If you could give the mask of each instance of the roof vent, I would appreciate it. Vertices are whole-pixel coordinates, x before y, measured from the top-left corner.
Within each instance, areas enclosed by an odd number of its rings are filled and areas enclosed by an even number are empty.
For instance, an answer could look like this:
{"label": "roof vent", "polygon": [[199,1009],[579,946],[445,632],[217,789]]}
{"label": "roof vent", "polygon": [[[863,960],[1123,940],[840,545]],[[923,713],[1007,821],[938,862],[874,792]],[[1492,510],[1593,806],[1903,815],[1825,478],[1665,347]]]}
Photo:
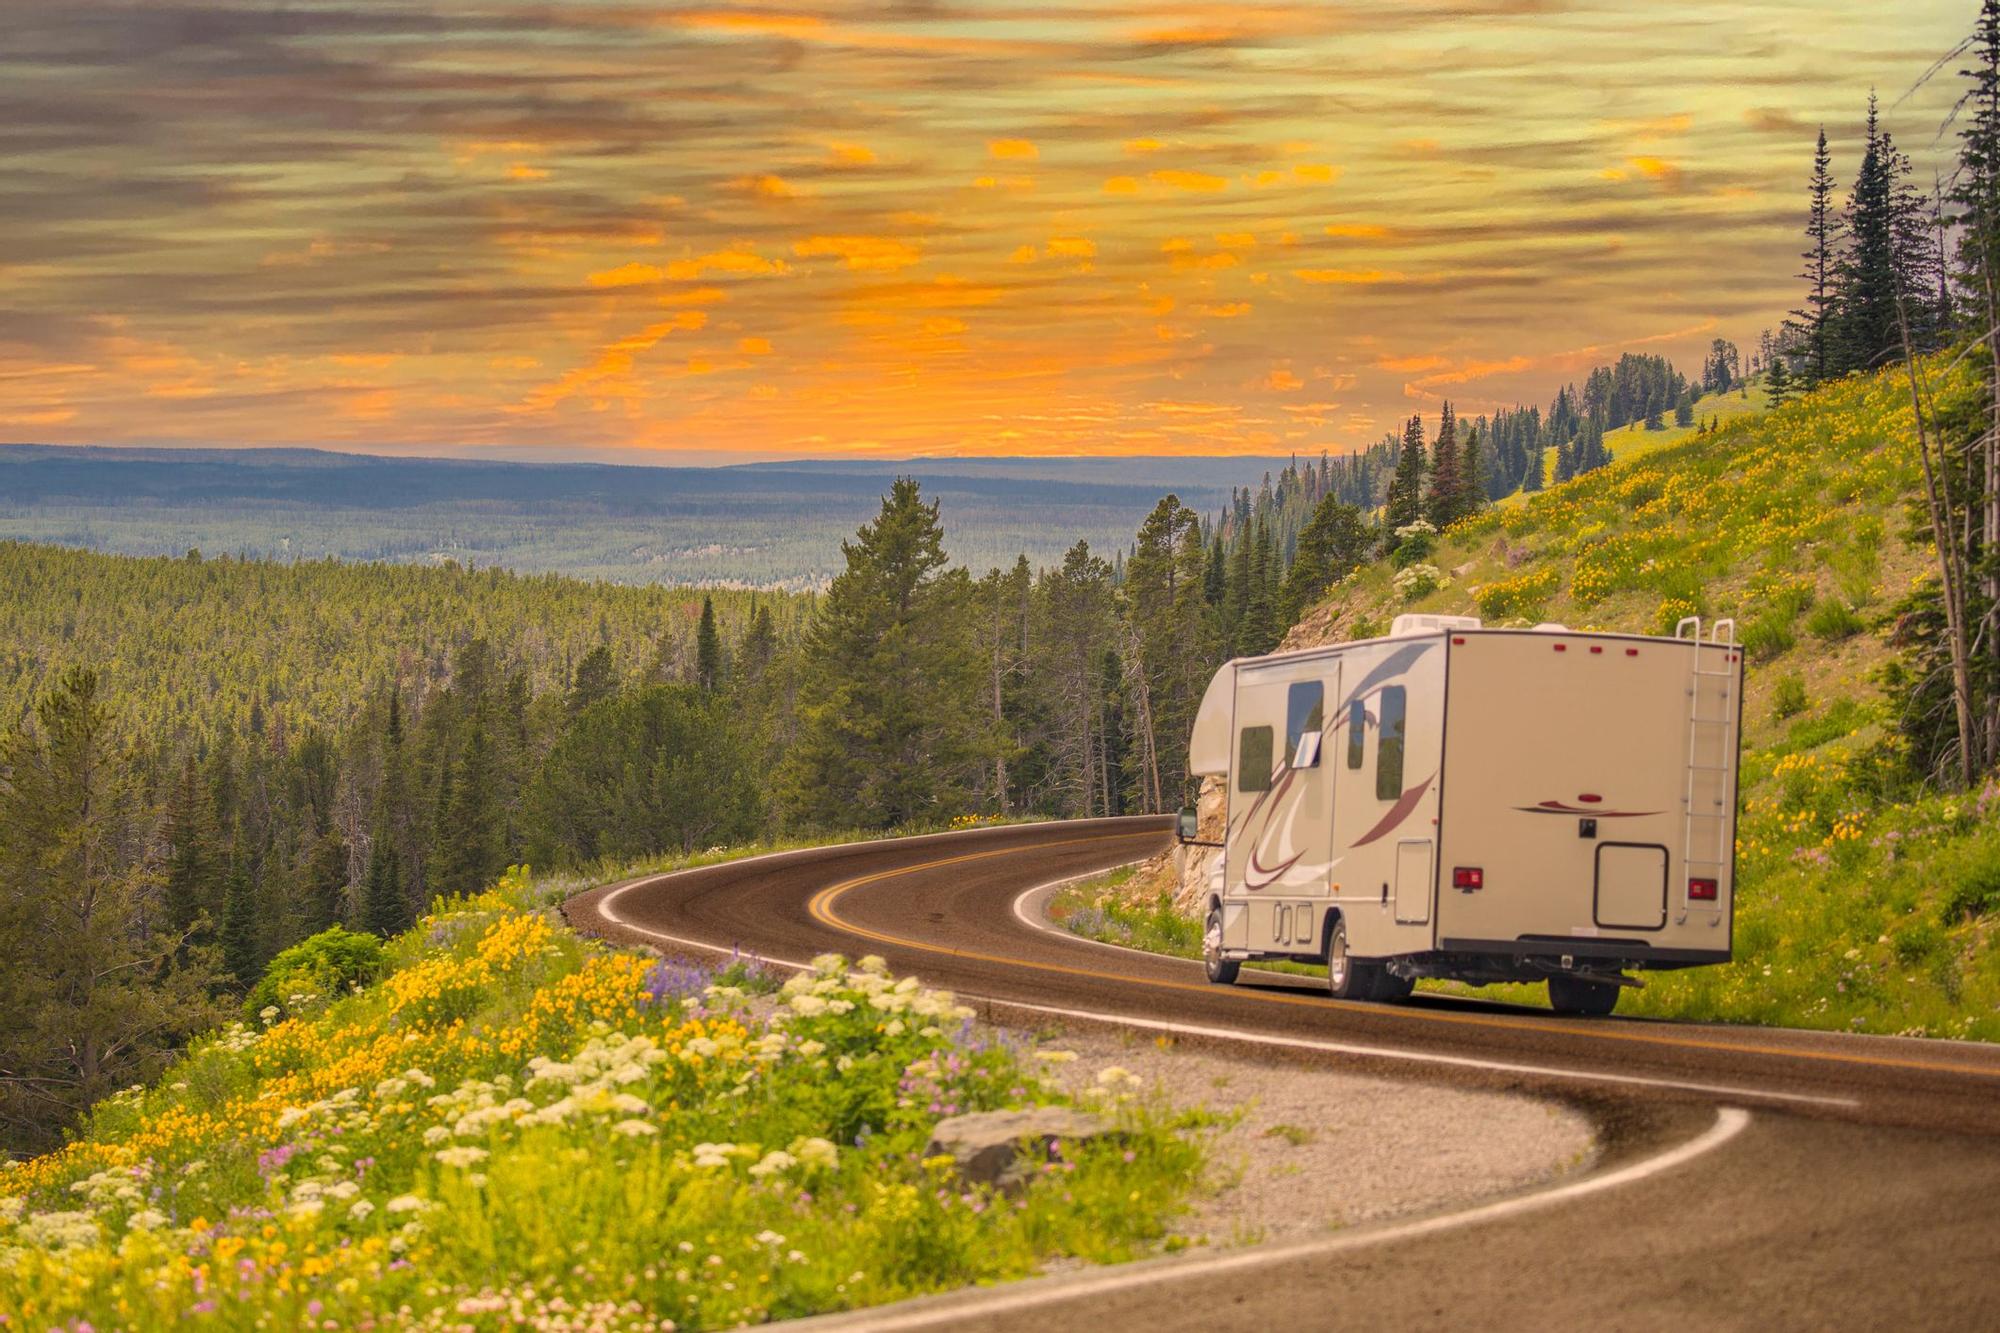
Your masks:
{"label": "roof vent", "polygon": [[1392,623],[1390,637],[1400,637],[1448,631],[1475,630],[1482,628],[1482,621],[1476,617],[1410,613],[1396,616]]}

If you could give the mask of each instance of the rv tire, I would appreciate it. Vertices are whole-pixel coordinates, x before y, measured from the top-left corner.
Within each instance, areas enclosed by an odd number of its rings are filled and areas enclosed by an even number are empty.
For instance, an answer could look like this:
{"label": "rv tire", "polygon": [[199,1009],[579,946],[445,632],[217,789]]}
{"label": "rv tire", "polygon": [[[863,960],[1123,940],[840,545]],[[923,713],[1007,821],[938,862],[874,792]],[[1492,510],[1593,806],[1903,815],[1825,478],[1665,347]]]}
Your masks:
{"label": "rv tire", "polygon": [[1332,999],[1367,1000],[1375,997],[1378,976],[1382,971],[1379,966],[1360,962],[1347,953],[1347,935],[1344,919],[1336,914],[1327,927],[1326,961],[1328,972],[1327,990]]}
{"label": "rv tire", "polygon": [[1549,978],[1548,985],[1551,1008],[1556,1012],[1568,1015],[1599,1017],[1611,1014],[1617,1003],[1621,987],[1611,983],[1595,982],[1572,976],[1554,975]]}
{"label": "rv tire", "polygon": [[1222,911],[1219,903],[1211,901],[1204,924],[1203,943],[1203,958],[1206,977],[1209,982],[1220,985],[1231,985],[1237,980],[1241,967],[1240,961],[1225,959],[1222,955]]}

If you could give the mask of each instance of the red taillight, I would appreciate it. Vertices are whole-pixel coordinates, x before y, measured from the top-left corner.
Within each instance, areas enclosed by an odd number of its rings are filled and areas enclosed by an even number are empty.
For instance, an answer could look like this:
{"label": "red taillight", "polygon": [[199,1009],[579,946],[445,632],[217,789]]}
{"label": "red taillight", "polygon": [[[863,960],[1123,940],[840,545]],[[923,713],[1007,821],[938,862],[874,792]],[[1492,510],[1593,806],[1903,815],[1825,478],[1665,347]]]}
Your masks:
{"label": "red taillight", "polygon": [[1716,901],[1718,897],[1718,881],[1713,878],[1690,878],[1688,888],[1688,896],[1691,901]]}
{"label": "red taillight", "polygon": [[1478,867],[1455,867],[1452,873],[1452,882],[1455,889],[1469,891],[1483,889],[1483,869]]}

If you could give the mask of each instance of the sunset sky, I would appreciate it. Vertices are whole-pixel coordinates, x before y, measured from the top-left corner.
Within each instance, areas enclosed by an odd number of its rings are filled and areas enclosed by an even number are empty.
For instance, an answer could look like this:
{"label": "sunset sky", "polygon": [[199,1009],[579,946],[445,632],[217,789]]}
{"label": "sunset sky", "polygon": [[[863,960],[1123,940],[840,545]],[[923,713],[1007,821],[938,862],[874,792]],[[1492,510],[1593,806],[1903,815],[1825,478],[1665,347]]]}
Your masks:
{"label": "sunset sky", "polygon": [[1712,336],[1750,344],[1798,300],[1796,255],[1814,127],[1824,120],[1845,182],[1869,86],[1880,87],[1889,125],[1927,174],[1955,78],[1896,101],[1972,23],[1975,0],[1760,0],[1662,5],[1652,0],[1331,0],[1318,4],[986,3],[980,0],[687,7],[608,0],[468,0],[461,4],[67,0],[7,6],[0,65],[0,441],[322,445],[353,449],[664,461],[816,454],[1278,453],[1352,449],[1447,396],[1468,414],[1532,400],[1624,349],[1664,352],[1692,370]]}

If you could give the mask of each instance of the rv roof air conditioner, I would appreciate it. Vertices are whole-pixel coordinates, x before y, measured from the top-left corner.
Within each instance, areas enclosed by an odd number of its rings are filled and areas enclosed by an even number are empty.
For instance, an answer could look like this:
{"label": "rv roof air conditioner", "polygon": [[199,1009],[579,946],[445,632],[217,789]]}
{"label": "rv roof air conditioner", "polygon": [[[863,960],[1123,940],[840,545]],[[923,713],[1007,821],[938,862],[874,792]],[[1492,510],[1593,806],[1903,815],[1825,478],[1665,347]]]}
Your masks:
{"label": "rv roof air conditioner", "polygon": [[1482,621],[1476,617],[1453,616],[1411,613],[1396,616],[1392,623],[1389,637],[1396,637],[1459,630],[1476,630],[1482,627]]}
{"label": "rv roof air conditioner", "polygon": [[1533,627],[1536,632],[1565,633],[1569,632],[1569,626],[1558,622],[1542,622]]}

